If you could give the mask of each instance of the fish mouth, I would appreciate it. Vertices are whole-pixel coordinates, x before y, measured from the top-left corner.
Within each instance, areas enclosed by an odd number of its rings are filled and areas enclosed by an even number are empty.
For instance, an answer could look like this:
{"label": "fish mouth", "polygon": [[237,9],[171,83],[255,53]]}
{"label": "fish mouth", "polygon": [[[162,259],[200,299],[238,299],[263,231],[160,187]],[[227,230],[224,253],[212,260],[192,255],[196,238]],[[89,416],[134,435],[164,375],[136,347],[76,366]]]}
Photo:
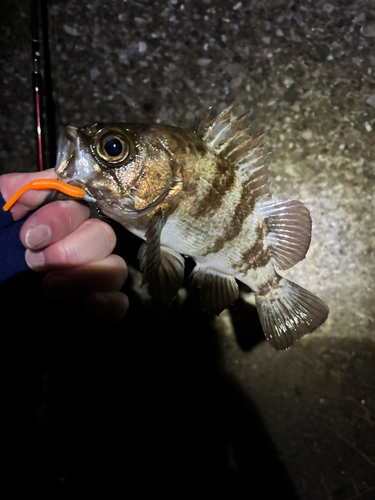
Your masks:
{"label": "fish mouth", "polygon": [[67,182],[67,183],[72,186],[78,187],[85,190],[87,192],[89,192],[86,185],[81,181],[76,179],[73,179]]}
{"label": "fish mouth", "polygon": [[116,210],[120,210],[123,212],[132,214],[136,215],[137,212],[134,208],[134,198],[130,196],[120,202],[117,200],[113,200],[109,201],[104,193],[99,189],[89,189],[85,183],[85,182],[79,179],[72,179],[67,182],[69,185],[77,187],[83,189],[87,194],[86,201],[92,201],[96,203],[101,208],[105,209],[109,206],[115,207]]}
{"label": "fish mouth", "polygon": [[[69,127],[65,128],[60,126],[59,131],[59,135],[57,147],[57,153],[55,169],[57,173],[64,168],[66,164],[68,159],[72,156],[75,142],[74,139],[74,135],[72,131],[67,129],[76,129],[73,127]],[[75,132],[75,136],[77,135]]]}

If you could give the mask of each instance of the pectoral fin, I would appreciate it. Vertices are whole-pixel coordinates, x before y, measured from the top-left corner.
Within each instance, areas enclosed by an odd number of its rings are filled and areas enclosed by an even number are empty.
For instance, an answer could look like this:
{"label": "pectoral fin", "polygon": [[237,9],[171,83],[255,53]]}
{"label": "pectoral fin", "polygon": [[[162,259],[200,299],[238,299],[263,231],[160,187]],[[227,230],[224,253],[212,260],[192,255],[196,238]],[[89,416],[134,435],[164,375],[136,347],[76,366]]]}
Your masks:
{"label": "pectoral fin", "polygon": [[[159,264],[152,267],[147,275],[147,280],[150,292],[154,300],[163,308],[167,309],[173,300],[183,283],[185,260],[180,254],[167,250],[159,246],[159,256],[158,260]],[[143,243],[138,253],[138,257],[140,261],[140,266],[143,272],[143,268],[148,249],[147,244]],[[144,278],[145,281],[145,273]]]}
{"label": "pectoral fin", "polygon": [[200,289],[200,293],[202,308],[206,312],[219,315],[222,311],[233,303],[239,296],[238,286],[234,278],[229,276],[225,276],[215,271],[198,267],[193,270],[192,277],[192,285]]}
{"label": "pectoral fin", "polygon": [[140,262],[140,267],[143,273],[143,277],[142,286],[149,281],[151,275],[158,269],[161,260],[160,249],[160,238],[163,225],[162,213],[157,211],[150,220],[145,234],[146,240],[144,244],[142,245],[138,254],[138,258]]}

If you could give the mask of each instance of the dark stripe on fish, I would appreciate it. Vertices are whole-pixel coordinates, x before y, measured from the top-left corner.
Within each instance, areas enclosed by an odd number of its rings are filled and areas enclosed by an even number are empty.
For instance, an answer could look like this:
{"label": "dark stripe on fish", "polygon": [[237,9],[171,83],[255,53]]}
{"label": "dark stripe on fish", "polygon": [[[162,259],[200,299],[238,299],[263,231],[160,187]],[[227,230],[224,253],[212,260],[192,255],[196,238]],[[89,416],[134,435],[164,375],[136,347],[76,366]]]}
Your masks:
{"label": "dark stripe on fish", "polygon": [[[236,174],[232,166],[228,164],[225,160],[219,157],[212,157],[213,165],[213,169],[215,169],[215,174],[208,192],[205,195],[202,200],[197,199],[190,212],[190,215],[197,218],[218,210],[222,205],[224,195],[232,188],[236,177]],[[195,190],[194,183],[191,188]]]}
{"label": "dark stripe on fish", "polygon": [[246,275],[250,269],[253,269],[265,267],[271,259],[271,254],[268,245],[264,248],[264,240],[268,233],[266,225],[262,222],[261,224],[257,225],[255,230],[257,238],[253,246],[244,252],[243,253],[239,261],[232,264],[232,268],[236,271],[244,275]]}
{"label": "dark stripe on fish", "polygon": [[282,278],[282,277],[276,274],[273,278],[259,286],[256,292],[258,296],[259,295],[262,296],[266,295],[271,291],[276,292],[280,287],[279,283]]}
{"label": "dark stripe on fish", "polygon": [[213,243],[204,249],[203,255],[207,255],[209,253],[217,253],[223,248],[226,243],[235,239],[240,233],[243,227],[244,222],[253,211],[255,203],[252,194],[252,186],[250,181],[243,183],[241,187],[241,197],[236,207],[231,220],[221,236],[217,237]]}
{"label": "dark stripe on fish", "polygon": [[200,154],[200,155],[204,155],[207,151],[207,146],[202,142],[198,142],[194,144],[196,152]]}
{"label": "dark stripe on fish", "polygon": [[[177,129],[173,131],[171,135],[171,139],[176,144],[172,145],[174,146],[173,150],[182,153],[186,153],[187,151],[188,146],[190,145],[186,139],[186,133]],[[190,139],[190,138],[188,135],[188,139]]]}
{"label": "dark stripe on fish", "polygon": [[176,153],[185,153],[188,155],[196,154],[200,158],[210,150],[205,143],[198,137],[194,134],[178,128],[173,128],[168,139],[168,144],[169,142],[172,144],[172,148],[168,149],[178,152]]}

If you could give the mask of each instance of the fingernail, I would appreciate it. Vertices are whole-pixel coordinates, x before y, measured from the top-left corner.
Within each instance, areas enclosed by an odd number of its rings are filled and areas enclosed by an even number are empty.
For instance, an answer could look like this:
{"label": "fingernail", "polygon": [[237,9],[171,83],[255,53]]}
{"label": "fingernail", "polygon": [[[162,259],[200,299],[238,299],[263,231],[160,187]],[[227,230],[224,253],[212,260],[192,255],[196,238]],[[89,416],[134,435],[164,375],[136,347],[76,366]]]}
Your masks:
{"label": "fingernail", "polygon": [[48,225],[40,224],[28,230],[26,234],[25,241],[28,248],[33,249],[37,249],[41,247],[46,244],[50,240],[51,234],[51,229]]}
{"label": "fingernail", "polygon": [[25,253],[25,259],[27,264],[31,269],[36,270],[37,270],[43,267],[45,263],[45,259],[44,254],[43,252],[35,252],[31,250],[27,249]]}

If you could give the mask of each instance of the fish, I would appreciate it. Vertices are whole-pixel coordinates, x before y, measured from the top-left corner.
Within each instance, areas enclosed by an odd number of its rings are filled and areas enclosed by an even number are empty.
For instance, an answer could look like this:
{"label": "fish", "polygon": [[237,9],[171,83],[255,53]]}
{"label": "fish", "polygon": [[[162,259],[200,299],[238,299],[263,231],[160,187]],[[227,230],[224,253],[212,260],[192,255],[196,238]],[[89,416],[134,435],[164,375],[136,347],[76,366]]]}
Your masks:
{"label": "fish", "polygon": [[161,307],[168,308],[183,284],[186,256],[196,263],[190,275],[192,287],[198,288],[202,310],[212,314],[218,314],[239,299],[239,281],[254,291],[257,311],[266,338],[276,350],[288,349],[294,341],[318,328],[328,317],[329,307],[311,292],[281,276],[278,271],[290,268],[305,258],[311,239],[312,222],[309,210],[298,200],[272,198],[268,169],[270,156],[261,142],[262,136],[253,137],[247,122],[251,109],[239,113],[235,102],[211,120],[210,109],[192,131],[161,123],[97,123],[83,127],[68,126],[60,136],[55,171],[59,179],[83,189],[96,203],[102,214],[116,221],[142,240],[138,255],[143,282],[148,284],[151,294]]}

